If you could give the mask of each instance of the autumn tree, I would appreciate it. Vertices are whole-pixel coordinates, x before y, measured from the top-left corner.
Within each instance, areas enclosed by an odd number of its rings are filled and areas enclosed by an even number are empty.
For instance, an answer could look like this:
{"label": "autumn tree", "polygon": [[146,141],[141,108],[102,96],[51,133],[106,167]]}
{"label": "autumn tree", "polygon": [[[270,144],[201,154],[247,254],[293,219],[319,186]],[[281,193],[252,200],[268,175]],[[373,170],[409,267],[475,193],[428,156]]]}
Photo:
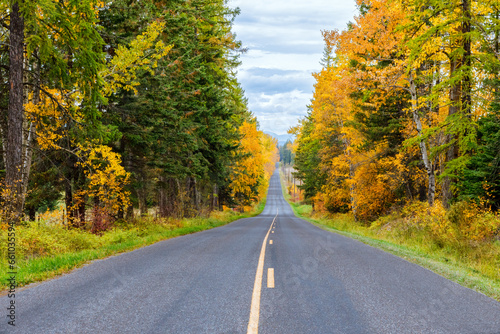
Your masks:
{"label": "autumn tree", "polygon": [[77,3],[72,3],[46,1],[28,2],[16,1],[11,3],[11,7],[4,10],[7,15],[3,17],[3,26],[9,26],[8,30],[3,36],[9,43],[9,62],[8,71],[9,75],[7,112],[8,118],[2,125],[2,141],[5,145],[4,158],[6,168],[4,201],[11,212],[6,215],[16,221],[21,220],[31,163],[33,145],[36,135],[35,129],[37,120],[33,118],[28,119],[24,106],[28,102],[36,104],[43,93],[50,98],[46,88],[61,90],[62,94],[79,92],[82,103],[82,118],[91,125],[97,113],[95,103],[101,98],[99,72],[103,65],[102,42],[96,28],[98,3],[94,1],[84,1]]}
{"label": "autumn tree", "polygon": [[[359,14],[345,31],[324,31],[326,50],[334,50],[335,56],[317,75],[311,114],[306,121],[311,123],[312,131],[305,136],[306,127],[299,127],[299,149],[310,140],[317,139],[320,147],[307,161],[319,156],[320,165],[326,176],[315,199],[333,211],[348,203],[356,219],[371,220],[390,210],[393,206],[417,199],[428,201],[429,205],[448,205],[456,198],[486,196],[486,189],[496,189],[492,170],[485,167],[496,159],[492,151],[494,145],[486,139],[485,132],[495,139],[494,82],[498,72],[498,7],[497,1],[486,3],[469,0],[448,2],[428,1],[373,0],[357,2]],[[299,168],[305,172],[302,153],[297,156]],[[309,179],[304,186],[313,188],[314,179]],[[493,204],[491,195],[487,201]],[[493,186],[486,186],[488,180]]]}
{"label": "autumn tree", "polygon": [[251,119],[242,123],[239,129],[241,136],[239,143],[239,150],[235,153],[239,156],[232,169],[230,187],[236,204],[242,208],[263,198],[268,187],[270,178],[274,171],[276,163],[279,157],[277,143],[275,139],[261,131],[257,130],[257,126],[256,119]]}

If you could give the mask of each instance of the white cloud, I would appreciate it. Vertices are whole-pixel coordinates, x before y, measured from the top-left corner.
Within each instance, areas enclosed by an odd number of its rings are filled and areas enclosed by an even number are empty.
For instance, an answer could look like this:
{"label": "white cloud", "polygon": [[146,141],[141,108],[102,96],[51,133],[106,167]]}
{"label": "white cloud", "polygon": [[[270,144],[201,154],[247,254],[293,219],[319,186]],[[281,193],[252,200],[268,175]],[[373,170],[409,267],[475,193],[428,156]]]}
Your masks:
{"label": "white cloud", "polygon": [[306,0],[308,1],[299,0],[232,0],[229,5],[241,7],[243,15],[248,15],[270,20],[270,21],[275,22],[294,16],[301,17],[305,19],[321,19],[322,22],[335,15],[335,13],[342,13],[354,10],[354,1],[344,0],[345,1],[333,0]]}
{"label": "white cloud", "polygon": [[239,71],[257,67],[270,69],[291,70],[312,71],[320,69],[319,61],[320,61],[322,54],[320,53],[299,54],[293,53],[287,53],[273,52],[261,50],[252,50],[241,57],[242,65]]}
{"label": "white cloud", "polygon": [[286,133],[288,129],[296,123],[298,118],[305,114],[311,97],[311,93],[305,93],[299,90],[293,90],[285,92],[272,94],[260,93],[251,93],[247,94],[250,109],[254,111],[262,130],[269,131],[279,134]]}
{"label": "white cloud", "polygon": [[323,46],[321,30],[344,29],[347,23],[352,20],[355,13],[355,0],[350,0],[233,0],[228,3],[232,7],[240,7],[241,15],[236,18],[233,30],[249,51],[241,57],[242,65],[238,72],[238,77],[249,101],[249,107],[257,117],[262,129],[280,134],[284,133],[297,123],[298,118],[305,115],[312,95],[314,80],[310,74],[321,69],[319,62],[322,56]]}
{"label": "white cloud", "polygon": [[263,68],[255,67],[240,71],[238,76],[241,83],[249,92],[262,92],[266,94],[274,94],[286,91],[298,90],[304,92],[312,92],[312,85],[315,83],[313,78],[308,70],[285,70],[273,68]]}

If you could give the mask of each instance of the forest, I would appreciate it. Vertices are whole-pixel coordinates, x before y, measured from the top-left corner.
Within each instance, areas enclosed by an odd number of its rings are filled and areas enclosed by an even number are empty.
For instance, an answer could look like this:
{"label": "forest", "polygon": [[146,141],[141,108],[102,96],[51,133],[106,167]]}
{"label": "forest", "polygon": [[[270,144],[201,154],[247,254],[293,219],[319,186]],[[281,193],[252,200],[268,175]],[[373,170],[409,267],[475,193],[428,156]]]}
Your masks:
{"label": "forest", "polygon": [[241,211],[262,199],[278,158],[277,141],[259,130],[257,120],[248,109],[244,93],[236,79],[239,56],[244,50],[231,29],[239,9],[230,9],[225,0],[161,1],[36,0],[32,1],[1,1],[0,6],[0,116],[1,143],[0,170],[1,192],[1,224],[33,220],[41,213],[62,207],[61,224],[100,233],[112,227],[114,222],[153,212],[156,217],[193,217],[230,207]]}
{"label": "forest", "polygon": [[367,226],[391,224],[401,231],[422,230],[440,242],[465,242],[470,245],[497,240],[500,234],[500,75],[500,1],[451,0],[357,0],[359,14],[343,31],[323,30],[325,46],[321,71],[315,74],[314,96],[307,115],[290,131],[296,135],[295,161],[296,177],[302,181],[301,190],[315,212],[344,213],[352,215],[356,221]]}

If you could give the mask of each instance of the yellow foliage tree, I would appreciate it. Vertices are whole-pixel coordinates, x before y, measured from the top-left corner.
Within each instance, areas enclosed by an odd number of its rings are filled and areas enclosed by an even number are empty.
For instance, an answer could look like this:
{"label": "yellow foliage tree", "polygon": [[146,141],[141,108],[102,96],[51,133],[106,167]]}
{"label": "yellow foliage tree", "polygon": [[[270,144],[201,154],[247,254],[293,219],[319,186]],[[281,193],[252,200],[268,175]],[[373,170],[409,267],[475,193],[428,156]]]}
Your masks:
{"label": "yellow foliage tree", "polygon": [[230,186],[233,192],[232,194],[238,204],[244,207],[263,198],[269,184],[269,180],[275,168],[276,163],[279,158],[277,144],[275,139],[261,131],[257,130],[257,125],[255,119],[243,122],[239,129],[241,137],[239,145],[240,148],[238,153],[239,159],[237,159],[233,169]]}
{"label": "yellow foliage tree", "polygon": [[93,204],[93,222],[91,228],[93,232],[99,232],[108,228],[110,223],[119,216],[119,214],[125,212],[130,204],[130,193],[123,188],[128,183],[130,175],[123,167],[120,155],[116,153],[108,146],[95,144],[97,145],[80,146],[80,156],[84,158],[79,164],[84,170],[87,181],[86,187],[75,193],[75,206],[73,210],[77,209],[82,201],[90,200]]}
{"label": "yellow foliage tree", "polygon": [[[327,181],[316,198],[323,201],[326,208],[332,211],[345,211],[346,207],[350,208],[357,219],[368,220],[388,210],[397,197],[394,193],[410,181],[411,176],[405,164],[414,153],[402,151],[398,154],[387,154],[392,149],[388,139],[378,137],[374,143],[368,126],[388,110],[406,108],[400,101],[408,100],[404,92],[408,85],[405,75],[405,68],[396,56],[403,39],[403,33],[397,29],[404,19],[405,15],[400,5],[388,6],[388,0],[375,0],[370,2],[369,9],[359,15],[349,29],[342,32],[334,31],[323,31],[325,42],[335,53],[336,57],[330,65],[315,75],[316,81],[311,117],[314,123],[313,135],[321,142],[323,147],[320,152],[322,169],[327,175]],[[413,124],[406,122],[410,128],[413,136]]]}

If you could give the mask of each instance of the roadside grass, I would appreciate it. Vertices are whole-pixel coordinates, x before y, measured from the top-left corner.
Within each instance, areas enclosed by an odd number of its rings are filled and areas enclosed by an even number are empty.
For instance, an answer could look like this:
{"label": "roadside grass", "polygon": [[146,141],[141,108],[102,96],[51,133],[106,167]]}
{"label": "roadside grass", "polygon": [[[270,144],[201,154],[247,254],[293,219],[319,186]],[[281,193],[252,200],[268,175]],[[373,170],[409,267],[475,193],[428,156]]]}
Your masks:
{"label": "roadside grass", "polygon": [[[472,289],[500,301],[500,241],[471,243],[457,242],[444,242],[430,236],[425,229],[401,230],[394,224],[392,229],[383,224],[375,224],[367,225],[355,222],[350,214],[337,214],[333,215],[321,214],[313,214],[311,205],[291,202],[289,196],[282,184],[283,193],[297,216],[308,221],[321,228],[355,239],[369,245],[383,250],[417,264],[453,281],[461,285]],[[392,217],[385,217],[385,220],[390,221]],[[398,217],[393,217],[395,221]]]}
{"label": "roadside grass", "polygon": [[[41,222],[28,222],[16,228],[16,278],[17,286],[21,287],[31,283],[43,281],[68,272],[84,265],[93,260],[100,259],[146,246],[164,240],[213,228],[228,224],[238,219],[256,216],[263,211],[265,204],[265,198],[248,212],[238,213],[232,211],[214,212],[208,217],[200,217],[185,219],[155,219],[151,217],[142,217],[129,222],[117,223],[115,227],[99,236],[83,230],[68,229],[60,225],[48,225]],[[9,269],[7,261],[7,230],[0,230],[0,291],[5,292],[8,288]]]}

